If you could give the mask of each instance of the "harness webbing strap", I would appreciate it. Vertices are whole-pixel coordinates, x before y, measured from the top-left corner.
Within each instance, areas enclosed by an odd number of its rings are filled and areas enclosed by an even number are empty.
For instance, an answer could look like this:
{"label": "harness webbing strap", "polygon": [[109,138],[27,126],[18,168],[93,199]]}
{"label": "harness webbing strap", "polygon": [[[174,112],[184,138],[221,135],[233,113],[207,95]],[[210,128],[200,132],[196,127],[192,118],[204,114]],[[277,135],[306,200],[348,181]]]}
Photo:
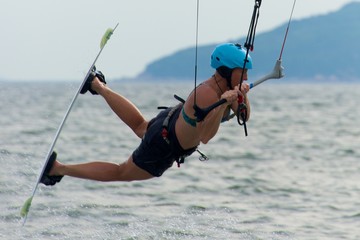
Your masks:
{"label": "harness webbing strap", "polygon": [[[168,138],[169,131],[169,127],[170,119],[179,108],[182,107],[185,102],[185,100],[180,97],[176,95],[174,95],[175,98],[181,102],[177,105],[171,108],[167,115],[162,124],[163,130],[162,128],[161,134],[163,138],[166,142],[168,144],[170,144],[170,140]],[[209,158],[196,147],[196,151],[201,155],[199,159],[201,161],[207,161]],[[185,154],[186,155],[182,156],[174,160],[177,162],[178,167],[180,167],[180,163],[181,164],[185,162],[185,157],[189,156]],[[162,107],[158,107],[158,109],[168,109],[168,107],[166,107],[160,106]]]}
{"label": "harness webbing strap", "polygon": [[179,108],[184,104],[180,103],[171,109],[168,114],[164,120],[162,124],[163,129],[162,132],[162,136],[167,143],[170,144],[170,142],[168,138],[168,132],[169,122],[172,116],[176,111]]}

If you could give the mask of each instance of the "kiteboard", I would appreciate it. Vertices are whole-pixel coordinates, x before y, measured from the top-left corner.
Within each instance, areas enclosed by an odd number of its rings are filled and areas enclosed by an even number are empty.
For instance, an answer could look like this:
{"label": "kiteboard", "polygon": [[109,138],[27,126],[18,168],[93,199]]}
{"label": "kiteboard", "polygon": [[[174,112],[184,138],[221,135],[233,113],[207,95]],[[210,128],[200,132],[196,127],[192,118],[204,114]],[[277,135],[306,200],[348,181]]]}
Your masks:
{"label": "kiteboard", "polygon": [[36,182],[31,195],[24,203],[20,211],[20,214],[23,219],[23,226],[25,225],[31,205],[39,184],[47,166],[51,157],[53,153],[54,147],[59,136],[61,132],[67,118],[80,92],[87,80],[92,71],[107,42],[117,27],[118,23],[114,28],[108,28],[101,39],[100,45],[100,49],[96,57],[86,75],[78,90],[74,96],[64,116],[62,121],[59,126],[45,158],[44,163]]}

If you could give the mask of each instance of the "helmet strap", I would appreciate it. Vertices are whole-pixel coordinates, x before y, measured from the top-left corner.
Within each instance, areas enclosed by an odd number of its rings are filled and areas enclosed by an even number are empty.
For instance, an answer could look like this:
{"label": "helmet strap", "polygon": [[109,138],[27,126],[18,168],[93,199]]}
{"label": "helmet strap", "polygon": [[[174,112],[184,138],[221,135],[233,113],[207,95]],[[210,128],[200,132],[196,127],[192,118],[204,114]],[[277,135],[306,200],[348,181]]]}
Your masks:
{"label": "helmet strap", "polygon": [[231,82],[231,77],[226,79],[227,81],[227,85],[230,90],[234,89],[233,88]]}

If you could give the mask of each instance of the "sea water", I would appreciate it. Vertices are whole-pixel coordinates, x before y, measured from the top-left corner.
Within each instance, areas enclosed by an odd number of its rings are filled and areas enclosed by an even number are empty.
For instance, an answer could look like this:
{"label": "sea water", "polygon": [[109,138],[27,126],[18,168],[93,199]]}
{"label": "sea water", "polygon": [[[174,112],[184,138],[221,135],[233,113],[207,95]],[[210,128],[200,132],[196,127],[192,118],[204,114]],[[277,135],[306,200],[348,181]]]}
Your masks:
{"label": "sea water", "polygon": [[[265,83],[249,92],[251,104],[251,118],[247,125],[249,136],[245,137],[243,128],[237,124],[235,119],[222,125],[217,136],[209,143],[199,147],[211,160],[205,162],[198,161],[199,154],[195,153],[179,168],[175,165],[160,178],[139,182],[115,182],[107,183],[64,177],[61,183],[51,187],[40,186],[32,204],[26,225],[22,227],[19,212],[25,200],[30,196],[45,157],[57,129],[78,87],[77,83],[59,82],[0,82],[0,91],[0,239],[192,239],[356,239],[360,239],[360,85],[331,83],[323,84],[277,84]],[[140,141],[116,116],[101,97],[88,94],[80,95],[73,108],[55,147],[59,160],[65,163],[79,163],[96,160],[119,163],[126,160]],[[109,82],[110,86],[134,102],[148,119],[158,113],[157,106],[169,106],[177,104],[173,93],[185,98],[192,89],[192,83],[119,83]]]}

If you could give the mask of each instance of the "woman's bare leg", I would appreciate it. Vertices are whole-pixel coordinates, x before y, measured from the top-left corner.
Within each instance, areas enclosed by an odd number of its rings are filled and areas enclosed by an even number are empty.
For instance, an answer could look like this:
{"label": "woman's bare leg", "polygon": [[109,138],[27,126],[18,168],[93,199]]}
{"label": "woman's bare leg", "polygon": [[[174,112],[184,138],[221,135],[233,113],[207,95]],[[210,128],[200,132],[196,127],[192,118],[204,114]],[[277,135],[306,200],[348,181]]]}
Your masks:
{"label": "woman's bare leg", "polygon": [[103,83],[95,77],[95,78],[92,82],[92,89],[102,96],[106,101],[111,108],[118,116],[121,120],[131,128],[138,137],[142,138],[146,131],[148,122],[145,119],[137,107],[131,102],[127,99],[121,95],[115,92],[109,88]]}
{"label": "woman's bare leg", "polygon": [[55,161],[49,175],[65,175],[73,177],[81,178],[85,179],[101,181],[125,181],[144,180],[149,179],[154,177],[151,174],[140,168],[134,164],[131,155],[130,158],[125,162],[119,165],[114,163],[104,162],[92,162],[80,164],[66,165],[59,162]]}
{"label": "woman's bare leg", "polygon": [[[63,175],[92,180],[105,181],[124,181],[143,180],[152,178],[153,176],[133,163],[132,157],[131,155],[127,161],[119,165],[114,163],[104,162],[92,162],[79,164],[67,165],[61,163],[56,160],[49,174],[50,176]],[[119,94],[113,91],[95,77],[95,78],[92,82],[92,89],[103,97],[114,112],[118,115],[120,119],[132,129],[138,137],[142,138],[146,131],[148,123],[143,116],[137,107],[127,99]]]}

